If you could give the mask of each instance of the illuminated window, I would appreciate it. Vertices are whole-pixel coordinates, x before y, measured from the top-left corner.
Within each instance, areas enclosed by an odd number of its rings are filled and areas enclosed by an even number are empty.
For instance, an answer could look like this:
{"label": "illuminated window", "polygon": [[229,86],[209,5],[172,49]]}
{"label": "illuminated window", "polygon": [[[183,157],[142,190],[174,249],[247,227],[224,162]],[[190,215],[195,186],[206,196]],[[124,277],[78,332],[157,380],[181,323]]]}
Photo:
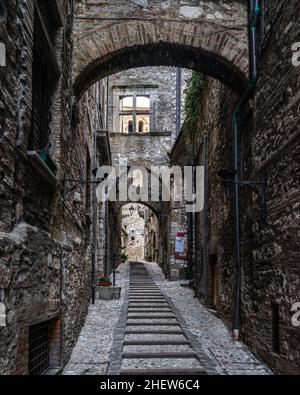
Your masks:
{"label": "illuminated window", "polygon": [[120,133],[150,133],[150,100],[149,96],[131,95],[131,96],[120,97]]}

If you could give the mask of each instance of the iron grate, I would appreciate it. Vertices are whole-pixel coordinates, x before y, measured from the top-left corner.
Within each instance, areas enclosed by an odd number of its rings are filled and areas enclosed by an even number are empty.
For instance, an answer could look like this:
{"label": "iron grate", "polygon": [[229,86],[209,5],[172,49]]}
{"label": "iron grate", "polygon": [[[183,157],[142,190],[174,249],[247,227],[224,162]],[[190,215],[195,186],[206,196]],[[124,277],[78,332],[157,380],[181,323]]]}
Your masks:
{"label": "iron grate", "polygon": [[34,325],[29,327],[29,366],[28,370],[30,375],[40,375],[44,374],[49,367],[49,363],[50,339],[50,328],[49,321]]}
{"label": "iron grate", "polygon": [[32,127],[30,139],[30,149],[39,150],[44,151],[48,145],[50,132],[49,127],[50,96],[48,82],[48,77],[49,73],[47,60],[44,48],[43,36],[41,23],[37,14],[35,11],[34,39],[33,60],[33,81],[32,104]]}

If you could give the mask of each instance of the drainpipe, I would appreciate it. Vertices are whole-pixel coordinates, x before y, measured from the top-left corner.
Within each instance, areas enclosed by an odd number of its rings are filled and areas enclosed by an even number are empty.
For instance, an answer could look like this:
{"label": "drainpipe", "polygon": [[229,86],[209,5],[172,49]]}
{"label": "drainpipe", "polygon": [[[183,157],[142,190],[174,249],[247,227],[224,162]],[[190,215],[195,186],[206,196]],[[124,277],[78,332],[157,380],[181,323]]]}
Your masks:
{"label": "drainpipe", "polygon": [[179,135],[181,127],[181,99],[182,79],[182,71],[180,67],[177,67],[176,72],[176,139],[178,135]]}
{"label": "drainpipe", "polygon": [[234,160],[234,168],[235,172],[234,187],[235,209],[235,231],[236,257],[236,270],[235,293],[235,311],[234,334],[234,339],[238,341],[240,333],[241,298],[241,260],[240,237],[240,188],[239,165],[239,117],[241,110],[249,101],[256,85],[258,76],[257,71],[257,46],[256,42],[257,36],[257,26],[261,11],[261,5],[260,0],[250,0],[250,34],[251,46],[250,51],[251,73],[250,81],[248,87],[234,111],[232,121]]}
{"label": "drainpipe", "polygon": [[[96,272],[97,250],[97,223],[98,207],[96,195],[96,178],[93,174],[93,193],[92,202],[93,206],[92,211],[93,218],[92,221],[92,257],[92,304],[95,304],[95,292]],[[95,169],[97,166],[97,131],[98,130],[94,129],[93,134],[93,168]]]}

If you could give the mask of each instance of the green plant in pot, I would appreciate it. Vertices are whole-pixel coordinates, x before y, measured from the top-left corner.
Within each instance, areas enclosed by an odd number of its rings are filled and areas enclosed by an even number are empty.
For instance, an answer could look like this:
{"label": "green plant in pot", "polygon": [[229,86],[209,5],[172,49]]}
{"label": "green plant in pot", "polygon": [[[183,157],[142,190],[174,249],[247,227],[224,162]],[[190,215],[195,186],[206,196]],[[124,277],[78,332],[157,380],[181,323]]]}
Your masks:
{"label": "green plant in pot", "polygon": [[112,284],[111,280],[109,276],[102,276],[104,277],[97,278],[97,285],[100,286],[111,286]]}
{"label": "green plant in pot", "polygon": [[121,256],[121,262],[123,263],[127,261],[128,261],[128,255],[127,255],[124,253],[122,253]]}

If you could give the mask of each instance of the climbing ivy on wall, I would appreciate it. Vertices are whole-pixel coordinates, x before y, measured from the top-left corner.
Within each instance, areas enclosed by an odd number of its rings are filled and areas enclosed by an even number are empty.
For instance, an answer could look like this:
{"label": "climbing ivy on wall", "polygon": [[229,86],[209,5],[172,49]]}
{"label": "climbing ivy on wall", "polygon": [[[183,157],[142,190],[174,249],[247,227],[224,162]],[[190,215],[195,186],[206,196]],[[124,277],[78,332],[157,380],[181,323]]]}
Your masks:
{"label": "climbing ivy on wall", "polygon": [[185,108],[184,106],[185,119],[183,127],[183,132],[186,137],[186,147],[191,157],[195,157],[196,142],[197,130],[198,122],[201,116],[202,103],[202,99],[204,90],[205,80],[205,76],[201,73],[194,71],[193,72],[190,78],[187,82],[187,86],[184,92],[185,96]]}
{"label": "climbing ivy on wall", "polygon": [[186,88],[184,92],[185,96],[185,104],[184,111],[186,119],[185,120],[187,126],[195,126],[197,122],[200,111],[200,101],[201,93],[203,89],[204,85],[204,75],[201,73],[193,71],[191,76],[187,83]]}

